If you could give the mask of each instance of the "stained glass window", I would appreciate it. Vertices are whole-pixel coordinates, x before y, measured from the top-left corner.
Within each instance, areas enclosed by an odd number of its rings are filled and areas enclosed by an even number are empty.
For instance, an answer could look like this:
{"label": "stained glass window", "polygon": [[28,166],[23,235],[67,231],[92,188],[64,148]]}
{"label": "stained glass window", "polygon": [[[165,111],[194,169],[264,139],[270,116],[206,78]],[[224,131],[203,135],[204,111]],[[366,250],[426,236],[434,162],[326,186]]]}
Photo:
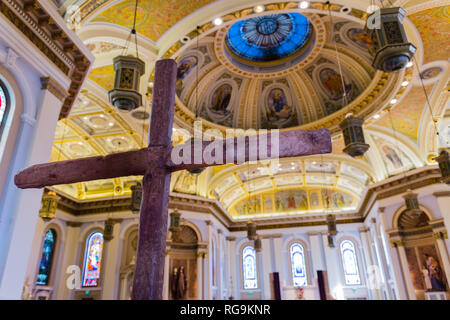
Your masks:
{"label": "stained glass window", "polygon": [[231,52],[240,57],[250,61],[261,62],[265,62],[272,61],[287,57],[297,52],[307,44],[312,34],[312,25],[306,17],[297,13],[285,13],[281,14],[274,14],[257,17],[239,21],[232,25],[226,36],[226,43]]}
{"label": "stained glass window", "polygon": [[4,123],[6,120],[7,113],[9,105],[8,96],[6,89],[2,82],[0,80],[0,137],[1,139],[2,129],[4,127]]}
{"label": "stained glass window", "polygon": [[54,253],[56,238],[56,233],[53,229],[49,229],[45,235],[42,253],[41,259],[39,267],[39,271],[37,276],[37,280],[36,284],[41,285],[48,285],[50,274],[52,263]]}
{"label": "stained glass window", "polygon": [[256,258],[256,253],[254,247],[248,246],[243,249],[243,271],[244,285],[244,289],[248,290],[249,289],[256,289],[258,285],[257,282]]}
{"label": "stained glass window", "polygon": [[359,273],[357,258],[356,254],[355,247],[352,241],[348,240],[341,241],[340,247],[341,253],[344,272],[345,280],[346,285],[357,285],[361,284],[361,279]]}
{"label": "stained glass window", "polygon": [[303,286],[307,285],[307,278],[305,258],[304,249],[302,245],[298,243],[293,243],[290,248],[290,254],[292,271],[293,283],[294,286]]}
{"label": "stained glass window", "polygon": [[98,281],[100,276],[100,272],[102,252],[103,246],[103,237],[102,233],[98,232],[94,232],[88,237],[86,246],[83,270],[82,287],[94,287],[98,285]]}

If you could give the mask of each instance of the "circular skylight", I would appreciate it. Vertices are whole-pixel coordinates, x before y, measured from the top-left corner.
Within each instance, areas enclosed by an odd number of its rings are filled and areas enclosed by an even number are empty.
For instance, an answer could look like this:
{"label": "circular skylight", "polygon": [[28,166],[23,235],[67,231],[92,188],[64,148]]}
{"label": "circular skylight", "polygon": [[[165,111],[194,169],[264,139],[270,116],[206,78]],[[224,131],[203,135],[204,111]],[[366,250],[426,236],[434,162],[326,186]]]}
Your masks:
{"label": "circular skylight", "polygon": [[297,13],[285,13],[281,14],[272,14],[240,21],[231,26],[226,37],[226,43],[231,52],[239,57],[249,61],[260,62],[269,62],[281,59],[289,56],[295,53],[301,49],[306,45],[312,34],[312,25],[306,17]]}

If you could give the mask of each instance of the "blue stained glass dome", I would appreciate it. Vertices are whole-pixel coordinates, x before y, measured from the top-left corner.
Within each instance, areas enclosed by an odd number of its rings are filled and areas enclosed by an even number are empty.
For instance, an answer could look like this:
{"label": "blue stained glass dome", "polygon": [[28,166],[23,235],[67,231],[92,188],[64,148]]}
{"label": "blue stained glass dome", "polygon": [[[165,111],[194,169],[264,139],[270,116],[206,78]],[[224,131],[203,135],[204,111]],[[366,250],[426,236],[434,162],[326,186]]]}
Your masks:
{"label": "blue stained glass dome", "polygon": [[281,59],[289,56],[295,53],[305,46],[312,34],[313,27],[309,20],[303,15],[296,13],[285,13],[281,14],[272,14],[240,21],[231,26],[226,36],[226,43],[231,52],[239,57],[250,61],[259,62],[269,62]]}

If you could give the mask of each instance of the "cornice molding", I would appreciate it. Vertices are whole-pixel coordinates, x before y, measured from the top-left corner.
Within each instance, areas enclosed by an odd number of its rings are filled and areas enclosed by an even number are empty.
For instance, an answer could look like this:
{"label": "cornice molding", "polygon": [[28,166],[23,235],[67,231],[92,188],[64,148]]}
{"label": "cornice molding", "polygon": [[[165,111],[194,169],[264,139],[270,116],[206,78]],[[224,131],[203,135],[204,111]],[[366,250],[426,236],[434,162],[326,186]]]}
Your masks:
{"label": "cornice molding", "polygon": [[63,74],[70,78],[71,82],[67,95],[64,99],[59,118],[64,118],[68,116],[78,94],[90,68],[91,64],[90,60],[66,33],[60,25],[51,18],[51,14],[36,0],[31,1],[21,0],[4,0],[0,2],[0,13],[13,25],[35,46],[37,50],[47,57]]}
{"label": "cornice molding", "polygon": [[62,102],[69,96],[69,93],[56,82],[53,78],[49,77],[41,77],[41,89],[43,90],[47,90],[53,94],[56,98]]}

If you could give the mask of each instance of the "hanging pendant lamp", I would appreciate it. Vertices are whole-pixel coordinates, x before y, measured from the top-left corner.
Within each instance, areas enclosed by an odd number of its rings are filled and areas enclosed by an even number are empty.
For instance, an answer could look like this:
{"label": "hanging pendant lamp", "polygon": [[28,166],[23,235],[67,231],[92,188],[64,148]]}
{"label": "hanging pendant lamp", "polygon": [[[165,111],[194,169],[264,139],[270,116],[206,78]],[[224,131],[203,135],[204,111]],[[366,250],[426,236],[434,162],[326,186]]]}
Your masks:
{"label": "hanging pendant lamp", "polygon": [[369,51],[373,57],[373,68],[387,72],[391,72],[403,69],[412,59],[416,51],[416,47],[408,41],[404,28],[403,21],[406,11],[399,7],[392,8],[382,8],[375,11],[368,17],[365,28],[366,33],[371,37],[372,41]]}

